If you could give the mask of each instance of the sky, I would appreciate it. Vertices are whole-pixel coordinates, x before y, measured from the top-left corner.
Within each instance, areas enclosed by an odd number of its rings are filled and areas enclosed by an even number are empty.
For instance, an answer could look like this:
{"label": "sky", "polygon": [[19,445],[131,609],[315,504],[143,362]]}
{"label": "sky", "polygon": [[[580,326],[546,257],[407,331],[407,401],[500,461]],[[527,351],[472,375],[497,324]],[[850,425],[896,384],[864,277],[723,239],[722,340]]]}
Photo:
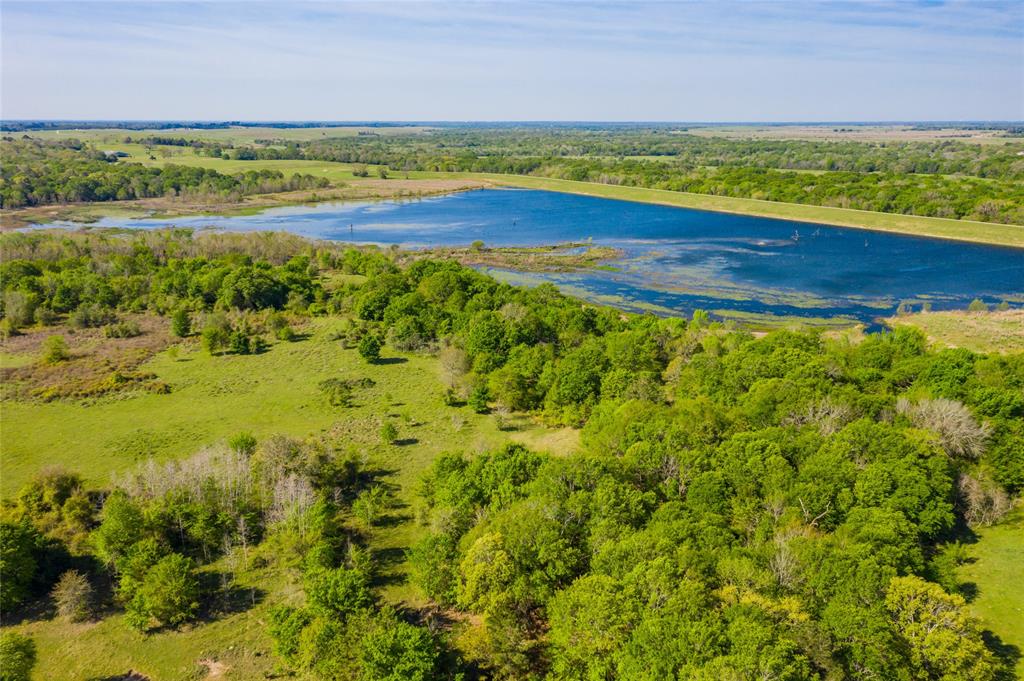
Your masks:
{"label": "sky", "polygon": [[1024,1],[810,2],[799,0],[764,2],[314,2],[28,1],[4,0],[0,5],[0,117],[7,119],[270,120],[345,120],[809,121],[1024,120]]}

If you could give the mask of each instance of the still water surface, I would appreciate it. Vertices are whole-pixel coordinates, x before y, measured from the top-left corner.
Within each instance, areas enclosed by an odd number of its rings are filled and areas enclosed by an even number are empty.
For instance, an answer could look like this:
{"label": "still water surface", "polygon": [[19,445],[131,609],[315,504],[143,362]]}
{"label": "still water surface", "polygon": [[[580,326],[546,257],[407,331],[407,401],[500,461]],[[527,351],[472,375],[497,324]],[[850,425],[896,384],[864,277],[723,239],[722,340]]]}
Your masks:
{"label": "still water surface", "polygon": [[414,201],[334,204],[281,208],[246,216],[151,219],[103,218],[96,226],[144,228],[175,226],[208,227],[230,230],[281,230],[321,239],[418,247],[468,244],[477,239],[491,246],[534,245],[589,241],[622,249],[625,257],[611,264],[618,269],[541,275],[494,272],[497,276],[521,282],[552,281],[574,294],[631,309],[687,314],[698,307],[726,314],[748,313],[818,317],[847,316],[866,321],[891,313],[902,302],[931,303],[934,309],[963,308],[975,297],[993,303],[1024,300],[1024,250],[653,205],[534,190],[480,190]]}

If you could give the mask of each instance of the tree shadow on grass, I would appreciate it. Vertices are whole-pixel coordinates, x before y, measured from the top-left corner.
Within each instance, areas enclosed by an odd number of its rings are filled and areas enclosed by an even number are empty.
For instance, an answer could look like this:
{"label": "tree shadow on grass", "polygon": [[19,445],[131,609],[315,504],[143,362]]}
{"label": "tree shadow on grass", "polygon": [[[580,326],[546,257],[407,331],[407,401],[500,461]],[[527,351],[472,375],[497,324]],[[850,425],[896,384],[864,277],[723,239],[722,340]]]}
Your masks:
{"label": "tree shadow on grass", "polygon": [[198,621],[205,623],[211,622],[223,617],[247,611],[262,602],[267,597],[267,592],[263,588],[245,586],[224,582],[231,577],[225,572],[203,572],[201,576],[201,583],[204,594],[209,594],[203,601],[199,615]]}
{"label": "tree shadow on grass", "polygon": [[370,581],[372,587],[381,587],[390,585],[403,584],[407,581],[407,576],[403,574],[397,574],[393,571],[403,564],[406,558],[406,549],[398,547],[391,547],[387,548],[375,549],[371,552],[374,561],[378,568],[377,572]]}
{"label": "tree shadow on grass", "polygon": [[375,361],[374,364],[381,365],[388,365],[403,364],[408,362],[407,358],[397,357],[390,357],[386,358],[380,358]]}
{"label": "tree shadow on grass", "polygon": [[415,517],[409,513],[392,513],[380,517],[375,521],[375,526],[381,528],[388,528],[395,527],[410,521]]}
{"label": "tree shadow on grass", "polygon": [[396,446],[403,447],[417,444],[420,441],[416,438],[403,438],[394,440],[392,444]]}
{"label": "tree shadow on grass", "polygon": [[1002,664],[995,678],[999,681],[1012,681],[1018,678],[1015,672],[1016,667],[1022,658],[1022,651],[1018,646],[1004,642],[998,635],[987,630],[982,632],[982,637],[986,645],[996,656]]}

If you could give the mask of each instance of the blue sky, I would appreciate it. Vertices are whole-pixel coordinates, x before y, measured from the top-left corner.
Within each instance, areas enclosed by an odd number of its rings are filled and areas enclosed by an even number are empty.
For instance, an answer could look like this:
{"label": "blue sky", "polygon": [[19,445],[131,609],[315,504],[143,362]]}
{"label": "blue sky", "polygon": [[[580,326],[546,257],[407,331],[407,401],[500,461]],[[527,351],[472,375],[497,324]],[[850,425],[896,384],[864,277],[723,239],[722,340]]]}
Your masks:
{"label": "blue sky", "polygon": [[0,114],[3,118],[325,120],[662,120],[685,121],[933,120],[1024,119],[1024,2],[615,2],[307,2],[22,2],[3,0]]}

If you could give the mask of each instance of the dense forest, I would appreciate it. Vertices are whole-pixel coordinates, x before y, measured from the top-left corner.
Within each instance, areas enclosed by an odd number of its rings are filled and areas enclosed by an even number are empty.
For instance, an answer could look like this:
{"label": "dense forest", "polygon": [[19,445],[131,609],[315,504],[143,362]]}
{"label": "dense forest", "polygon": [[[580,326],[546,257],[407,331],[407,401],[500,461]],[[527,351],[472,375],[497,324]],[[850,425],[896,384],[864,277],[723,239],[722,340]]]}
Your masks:
{"label": "dense forest", "polygon": [[[169,317],[178,336],[198,335],[212,354],[262,352],[269,337],[310,316],[337,319],[337,341],[375,362],[383,344],[401,352],[437,354],[442,369],[437,396],[453,409],[515,411],[582,428],[582,453],[566,457],[539,454],[517,444],[474,456],[454,449],[436,460],[419,484],[420,539],[408,553],[415,583],[450,623],[383,601],[375,590],[376,567],[352,518],[372,519],[389,500],[368,474],[366,457],[317,439],[233,437],[226,445],[165,466],[145,465],[102,490],[87,487],[73,471],[47,471],[3,503],[0,542],[4,617],[47,595],[67,618],[96,610],[97,584],[113,584],[109,601],[139,630],[174,627],[204,615],[207,594],[232,587],[207,578],[201,567],[232,551],[280,562],[301,576],[302,601],[277,607],[267,625],[281,663],[321,679],[930,679],[986,681],[1003,677],[1012,662],[966,611],[965,592],[954,572],[973,529],[1000,520],[1024,486],[1024,355],[986,356],[963,350],[929,350],[921,333],[905,329],[852,341],[815,333],[775,332],[759,338],[696,313],[691,320],[663,319],[586,305],[548,286],[511,287],[455,263],[397,251],[359,250],[276,235],[204,235],[178,231],[127,235],[19,233],[3,235],[3,315],[6,334],[40,322],[116,325],[118,315],[139,311]],[[360,383],[340,381],[318,387],[341,409]],[[31,657],[31,639],[8,634],[3,653]],[[340,285],[324,286],[328,273],[348,276]],[[45,361],[64,362],[58,347]]]}
{"label": "dense forest", "polygon": [[225,175],[214,170],[170,164],[160,167],[148,167],[135,163],[119,162],[116,156],[89,148],[77,141],[45,142],[34,140],[15,140],[8,138],[0,142],[0,154],[4,160],[0,174],[0,208],[6,208],[91,201],[109,201],[168,196],[199,199],[238,200],[242,195],[325,187],[328,183],[324,178],[295,174],[288,179],[280,171],[254,170],[234,175]]}

